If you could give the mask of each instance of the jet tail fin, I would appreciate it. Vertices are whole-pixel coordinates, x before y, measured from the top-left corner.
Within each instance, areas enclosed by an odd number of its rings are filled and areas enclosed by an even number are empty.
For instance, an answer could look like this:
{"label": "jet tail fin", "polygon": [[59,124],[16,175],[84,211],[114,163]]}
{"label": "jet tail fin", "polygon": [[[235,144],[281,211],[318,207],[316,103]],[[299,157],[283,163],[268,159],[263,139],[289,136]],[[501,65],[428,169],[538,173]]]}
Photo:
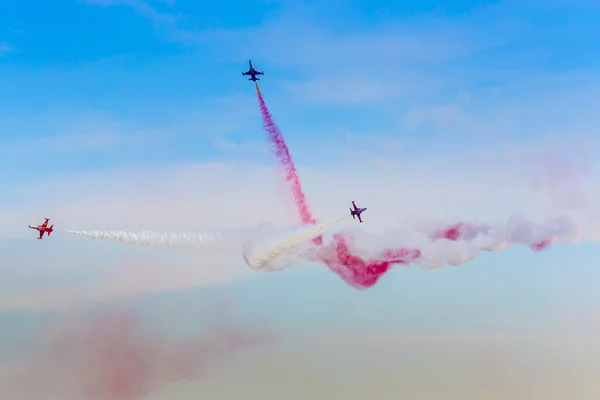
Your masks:
{"label": "jet tail fin", "polygon": [[47,232],[47,235],[50,236],[50,235],[53,231],[53,226],[52,224]]}
{"label": "jet tail fin", "polygon": [[351,208],[349,208],[351,214],[353,218],[354,220],[355,218],[355,214]]}

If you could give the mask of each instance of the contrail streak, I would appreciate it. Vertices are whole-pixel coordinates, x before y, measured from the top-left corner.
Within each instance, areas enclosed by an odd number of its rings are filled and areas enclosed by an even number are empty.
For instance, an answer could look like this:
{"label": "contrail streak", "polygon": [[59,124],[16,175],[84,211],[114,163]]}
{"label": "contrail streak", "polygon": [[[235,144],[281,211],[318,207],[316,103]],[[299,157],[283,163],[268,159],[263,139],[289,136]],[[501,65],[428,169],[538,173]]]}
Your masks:
{"label": "contrail streak", "polygon": [[135,245],[150,247],[174,249],[178,249],[199,250],[207,246],[216,244],[223,240],[223,235],[217,232],[185,233],[162,233],[150,231],[131,232],[121,231],[104,231],[98,230],[88,231],[66,230],[64,232],[74,235],[105,241],[125,243]]}

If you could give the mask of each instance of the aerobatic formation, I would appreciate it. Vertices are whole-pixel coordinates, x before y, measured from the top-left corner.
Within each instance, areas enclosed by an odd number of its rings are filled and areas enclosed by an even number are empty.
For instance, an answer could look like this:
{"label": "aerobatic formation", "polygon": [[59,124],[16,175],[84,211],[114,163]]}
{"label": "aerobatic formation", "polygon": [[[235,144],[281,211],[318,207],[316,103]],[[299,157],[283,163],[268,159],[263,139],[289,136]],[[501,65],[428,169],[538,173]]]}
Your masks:
{"label": "aerobatic formation", "polygon": [[[349,215],[319,223],[313,214],[302,185],[290,151],[280,130],[274,121],[259,88],[257,75],[264,75],[263,71],[257,71],[249,60],[249,70],[241,73],[254,82],[263,126],[273,153],[279,165],[285,171],[285,178],[292,193],[298,215],[298,228],[283,230],[269,223],[262,224],[252,229],[190,233],[175,233],[104,231],[80,231],[68,230],[63,232],[95,239],[114,241],[145,246],[197,250],[219,245],[233,246],[240,249],[242,258],[254,270],[273,271],[285,269],[301,262],[311,262],[322,263],[353,287],[360,289],[372,287],[392,266],[415,264],[423,268],[437,268],[447,265],[458,266],[476,258],[481,251],[498,252],[515,245],[527,245],[534,251],[546,249],[557,240],[573,244],[585,238],[583,228],[567,217],[561,217],[539,224],[518,215],[509,218],[505,224],[495,226],[486,224],[462,222],[445,226],[433,224],[387,231],[383,234],[371,234],[357,228],[339,230],[328,237],[324,236],[342,221],[350,217],[363,224],[362,214],[368,208],[360,208],[352,201]],[[39,239],[53,231],[53,225],[49,227],[47,218],[41,226],[28,226],[39,231]]]}

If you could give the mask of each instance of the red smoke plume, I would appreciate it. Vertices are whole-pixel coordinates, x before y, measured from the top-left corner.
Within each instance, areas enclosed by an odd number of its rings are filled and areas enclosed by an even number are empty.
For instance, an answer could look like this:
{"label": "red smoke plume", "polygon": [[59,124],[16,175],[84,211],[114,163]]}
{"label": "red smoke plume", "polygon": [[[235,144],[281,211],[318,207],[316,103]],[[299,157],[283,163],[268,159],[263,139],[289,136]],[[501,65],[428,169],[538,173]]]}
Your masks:
{"label": "red smoke plume", "polygon": [[135,315],[124,313],[103,313],[99,315],[80,317],[56,327],[48,332],[41,350],[32,364],[24,367],[12,377],[3,391],[10,399],[27,400],[82,400],[137,400],[170,383],[188,379],[199,379],[216,362],[233,355],[242,347],[263,342],[267,337],[261,334],[245,332],[239,329],[228,329],[212,331],[188,341],[171,342],[145,331]]}
{"label": "red smoke plume", "polygon": [[[389,249],[383,252],[380,260],[365,260],[352,253],[347,242],[353,239],[339,234],[334,236],[333,242],[325,245],[319,253],[322,261],[333,271],[355,288],[362,289],[368,288],[376,284],[379,279],[395,264],[409,264],[421,256],[418,249]],[[268,134],[269,140],[279,163],[286,170],[286,179],[290,185],[303,224],[312,224],[316,222],[309,206],[289,150],[281,132],[273,120],[260,91],[256,83],[256,89],[264,127]],[[457,240],[460,235],[460,224],[439,233],[436,237]],[[316,245],[323,244],[320,236]]]}
{"label": "red smoke plume", "polygon": [[[348,283],[358,289],[364,289],[372,286],[394,265],[398,264],[407,265],[420,258],[422,253],[417,249],[393,248],[382,252],[378,260],[366,260],[352,253],[348,243],[355,239],[347,235],[338,234],[333,236],[333,241],[320,247],[319,257],[328,267]],[[264,127],[279,163],[286,171],[286,179],[290,185],[303,224],[312,224],[316,222],[307,201],[289,150],[281,132],[273,120],[260,91],[256,83],[256,88]],[[443,239],[454,241],[459,240],[466,230],[472,230],[475,226],[461,223],[457,223],[435,232],[431,237],[432,240]],[[545,250],[551,246],[555,238],[551,238],[529,246],[534,251]],[[315,244],[322,245],[322,237],[315,239]]]}
{"label": "red smoke plume", "polygon": [[268,134],[269,140],[273,147],[274,152],[280,165],[284,168],[286,175],[286,181],[290,184],[302,224],[314,224],[316,221],[313,215],[305,195],[295,166],[293,162],[291,154],[280,130],[272,118],[259,89],[256,83],[256,88],[258,97],[259,105],[261,111],[263,126]]}

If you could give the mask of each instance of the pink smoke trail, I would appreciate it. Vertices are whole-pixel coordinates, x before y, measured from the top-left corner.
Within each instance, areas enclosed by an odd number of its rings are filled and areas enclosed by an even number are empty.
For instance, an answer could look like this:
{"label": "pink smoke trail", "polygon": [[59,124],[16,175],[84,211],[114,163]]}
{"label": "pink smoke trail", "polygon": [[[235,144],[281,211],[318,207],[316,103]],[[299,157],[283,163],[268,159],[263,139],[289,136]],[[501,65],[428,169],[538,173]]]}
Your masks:
{"label": "pink smoke trail", "polygon": [[381,256],[382,260],[366,260],[352,253],[349,244],[354,238],[344,236],[338,234],[333,236],[333,242],[326,245],[320,255],[322,261],[334,272],[350,285],[357,289],[366,289],[375,285],[384,274],[388,272],[391,267],[396,264],[407,265],[422,256],[418,249],[406,249],[402,248],[385,250]]}
{"label": "pink smoke trail", "polygon": [[10,377],[6,389],[8,398],[21,399],[64,399],[83,398],[93,400],[138,400],[171,383],[182,380],[202,378],[214,364],[235,353],[242,347],[263,342],[268,336],[231,328],[209,332],[184,341],[170,341],[149,333],[133,314],[120,312],[107,312],[94,316],[77,316],[54,329],[42,332],[46,341],[31,364],[25,366]]}
{"label": "pink smoke trail", "polygon": [[[323,245],[318,252],[318,258],[350,285],[358,289],[364,289],[372,287],[394,264],[407,265],[422,257],[419,249],[412,249],[398,248],[385,250],[377,260],[366,260],[352,253],[349,244],[354,238],[338,234],[333,236],[333,241]],[[273,120],[260,91],[256,83],[256,89],[263,121],[263,125],[268,134],[269,140],[273,148],[279,164],[285,168],[287,181],[290,185],[293,193],[298,211],[304,224],[311,224],[316,222],[310,209],[288,147],[281,132]],[[470,226],[462,223],[458,223],[436,231],[431,235],[432,240],[444,239],[455,241],[460,240],[464,230],[477,230],[484,227]],[[546,249],[552,244],[553,238],[531,246],[532,250],[539,251]],[[322,236],[313,241],[318,245],[322,245]]]}
{"label": "pink smoke trail", "polygon": [[[353,254],[347,243],[347,238],[340,235],[335,235],[332,243],[326,244],[319,253],[322,260],[328,267],[348,283],[358,289],[363,289],[373,286],[394,264],[409,264],[420,256],[420,252],[416,250],[402,249],[390,249],[382,255],[385,260],[365,260]],[[286,180],[290,184],[295,200],[298,211],[304,224],[313,224],[317,222],[312,213],[305,195],[290,152],[283,135],[273,120],[257,84],[256,89],[264,127],[279,163],[286,170]],[[315,244],[320,245],[323,237],[319,237]]]}
{"label": "pink smoke trail", "polygon": [[285,168],[286,176],[286,181],[290,183],[295,202],[303,224],[315,224],[317,220],[313,217],[312,212],[304,194],[300,180],[290,152],[280,130],[274,121],[268,109],[257,84],[256,89],[262,117],[263,126],[268,134],[269,140],[273,146],[274,151],[280,165]]}

